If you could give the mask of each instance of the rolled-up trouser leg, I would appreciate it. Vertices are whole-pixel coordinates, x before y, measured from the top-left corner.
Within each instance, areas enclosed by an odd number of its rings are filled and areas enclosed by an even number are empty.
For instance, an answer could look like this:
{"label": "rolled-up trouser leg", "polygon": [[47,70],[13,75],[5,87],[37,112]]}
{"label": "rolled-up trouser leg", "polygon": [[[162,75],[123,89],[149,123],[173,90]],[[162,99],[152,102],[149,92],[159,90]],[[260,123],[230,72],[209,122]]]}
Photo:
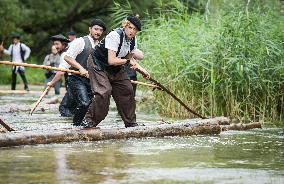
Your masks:
{"label": "rolled-up trouser leg", "polygon": [[68,82],[71,91],[74,96],[75,101],[76,99],[77,106],[74,111],[73,124],[73,125],[78,126],[81,124],[84,117],[86,113],[90,103],[91,95],[91,91],[89,79],[78,76],[69,76],[69,84]]}
{"label": "rolled-up trouser leg", "polygon": [[112,81],[112,95],[116,103],[118,111],[121,116],[123,121],[124,121],[126,127],[131,126],[131,124],[135,124],[136,122],[136,115],[135,113],[136,105],[134,97],[133,88],[131,83],[127,76],[127,72],[122,71],[113,76],[114,77]]}

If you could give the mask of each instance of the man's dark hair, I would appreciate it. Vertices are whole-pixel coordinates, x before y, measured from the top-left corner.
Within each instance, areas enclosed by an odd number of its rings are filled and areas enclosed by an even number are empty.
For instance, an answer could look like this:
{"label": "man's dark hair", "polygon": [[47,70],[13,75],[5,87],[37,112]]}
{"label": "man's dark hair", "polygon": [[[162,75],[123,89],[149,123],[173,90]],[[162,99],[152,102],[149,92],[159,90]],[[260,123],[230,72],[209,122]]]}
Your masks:
{"label": "man's dark hair", "polygon": [[58,35],[51,36],[51,38],[49,38],[53,41],[59,41],[63,43],[68,43],[71,41],[69,40],[64,36],[62,34],[58,34]]}
{"label": "man's dark hair", "polygon": [[17,33],[16,33],[12,34],[12,36],[13,40],[15,38],[20,39],[21,37],[21,35]]}
{"label": "man's dark hair", "polygon": [[106,26],[104,22],[102,20],[98,19],[94,19],[90,22],[89,27],[93,27],[93,26],[97,25],[103,28],[104,32],[106,30]]}
{"label": "man's dark hair", "polygon": [[76,36],[78,34],[74,31],[71,31],[67,33],[68,37],[69,35],[72,36]]}

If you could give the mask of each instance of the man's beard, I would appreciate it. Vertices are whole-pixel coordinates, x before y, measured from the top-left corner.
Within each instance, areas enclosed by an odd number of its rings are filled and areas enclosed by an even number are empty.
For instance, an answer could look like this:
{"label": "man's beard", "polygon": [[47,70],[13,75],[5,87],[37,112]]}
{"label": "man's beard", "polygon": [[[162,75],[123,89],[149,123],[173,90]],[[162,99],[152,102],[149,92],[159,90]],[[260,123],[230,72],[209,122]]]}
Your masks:
{"label": "man's beard", "polygon": [[[93,35],[90,36],[93,38],[94,41],[98,40],[100,38],[101,35],[95,34],[94,36]],[[97,36],[95,37],[95,36]],[[96,38],[96,37],[98,37]]]}

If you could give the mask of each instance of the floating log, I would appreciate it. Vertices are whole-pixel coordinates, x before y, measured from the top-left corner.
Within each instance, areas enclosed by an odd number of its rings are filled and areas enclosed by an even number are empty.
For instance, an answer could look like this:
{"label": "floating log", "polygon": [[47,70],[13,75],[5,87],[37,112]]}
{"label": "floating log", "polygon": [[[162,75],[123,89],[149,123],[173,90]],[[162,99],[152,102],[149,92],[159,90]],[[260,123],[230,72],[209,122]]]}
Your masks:
{"label": "floating log", "polygon": [[221,128],[219,122],[227,118],[222,117],[218,118],[207,119],[195,119],[184,121],[179,123],[167,124],[166,123],[158,125],[142,126],[127,128],[98,129],[97,128],[87,129],[73,128],[75,129],[62,129],[46,132],[24,131],[26,132],[12,132],[0,134],[0,147],[6,147],[24,145],[42,144],[55,143],[62,143],[78,141],[94,141],[112,139],[124,139],[132,137],[138,138],[145,137],[152,137],[175,136],[186,136],[204,134],[220,134]]}
{"label": "floating log", "polygon": [[242,123],[235,124],[235,123],[228,125],[222,125],[221,127],[222,131],[235,130],[236,130],[240,131],[253,129],[258,128],[262,128],[261,123],[257,122],[253,122],[255,123],[242,124]]}

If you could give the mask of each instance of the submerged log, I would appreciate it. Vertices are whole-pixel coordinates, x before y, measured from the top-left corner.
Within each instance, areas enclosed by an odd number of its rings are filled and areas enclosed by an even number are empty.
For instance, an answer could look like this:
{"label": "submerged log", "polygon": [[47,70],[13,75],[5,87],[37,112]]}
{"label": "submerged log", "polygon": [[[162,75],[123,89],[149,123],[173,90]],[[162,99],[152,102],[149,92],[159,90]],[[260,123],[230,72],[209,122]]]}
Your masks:
{"label": "submerged log", "polygon": [[57,143],[69,142],[78,141],[94,141],[112,139],[123,139],[133,137],[137,138],[144,137],[152,137],[175,136],[186,136],[204,134],[220,134],[221,128],[219,122],[227,118],[218,118],[207,119],[196,119],[180,122],[182,123],[166,124],[146,126],[141,126],[129,128],[98,129],[97,128],[89,129],[78,129],[80,128],[69,129],[55,130],[51,132],[37,132],[33,131],[19,132],[0,134],[0,147],[4,147],[24,145],[40,144]]}
{"label": "submerged log", "polygon": [[253,123],[244,124],[240,123],[236,124],[224,125],[221,126],[222,131],[235,130],[241,131],[246,130],[248,130],[258,128],[262,128],[261,123],[257,122],[255,122]]}

